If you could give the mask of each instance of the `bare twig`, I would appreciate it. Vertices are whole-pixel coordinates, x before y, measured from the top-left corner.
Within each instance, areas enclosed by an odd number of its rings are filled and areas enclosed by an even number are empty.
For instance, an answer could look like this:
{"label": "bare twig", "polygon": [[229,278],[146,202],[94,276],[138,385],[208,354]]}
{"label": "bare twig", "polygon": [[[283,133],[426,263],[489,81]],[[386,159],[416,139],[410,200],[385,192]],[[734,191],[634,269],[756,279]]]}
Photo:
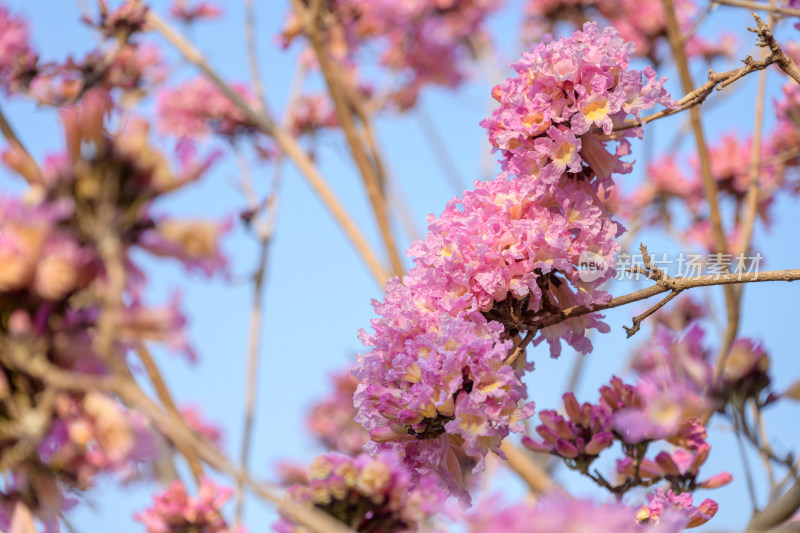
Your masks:
{"label": "bare twig", "polygon": [[800,506],[800,481],[797,481],[784,495],[761,511],[756,513],[748,524],[748,531],[765,531],[775,527],[790,519]]}
{"label": "bare twig", "polygon": [[[716,252],[725,253],[728,247],[721,219],[718,197],[718,188],[712,169],[710,155],[705,139],[701,116],[700,106],[690,108],[690,119],[696,143],[704,191],[709,207],[709,215]],[[683,88],[686,93],[691,92],[694,85],[689,67],[689,63],[678,23],[673,0],[662,0],[666,14],[669,39]],[[725,285],[724,289],[727,319],[726,332],[720,354],[727,354],[729,347],[735,338],[738,330],[738,322],[739,306],[733,286]],[[718,361],[722,360],[721,356]]]}
{"label": "bare twig", "polygon": [[684,290],[697,287],[720,285],[731,285],[754,282],[781,281],[795,281],[800,280],[800,269],[787,270],[699,276],[695,277],[672,277],[650,287],[625,295],[613,298],[607,304],[598,304],[591,306],[575,306],[555,312],[551,312],[540,318],[535,318],[525,323],[528,327],[540,329],[559,323],[563,321],[590,313],[623,306],[638,301],[644,300],[665,292],[677,290]]}
{"label": "bare twig", "polygon": [[353,245],[362,257],[373,276],[381,287],[389,276],[366,239],[311,160],[291,135],[276,124],[266,111],[258,113],[212,69],[202,55],[185,39],[153,12],[149,10],[148,19],[151,27],[157,31],[182,54],[185,59],[199,68],[209,79],[245,116],[251,123],[264,133],[273,137],[285,155],[293,161],[326,206],[331,214],[341,226]]}
{"label": "bare twig", "polygon": [[385,190],[379,179],[376,161],[370,161],[356,129],[353,119],[351,106],[348,106],[348,94],[341,84],[342,76],[338,75],[337,66],[330,60],[327,47],[323,37],[323,30],[320,26],[320,14],[318,10],[308,8],[299,0],[291,0],[305,33],[314,50],[333,102],[337,118],[350,148],[352,155],[364,182],[390,261],[393,273],[398,276],[402,275],[404,269],[400,255],[396,246],[387,214]]}
{"label": "bare twig", "polygon": [[20,170],[25,169],[23,176],[33,184],[41,183],[42,178],[41,171],[37,163],[27,150],[6,118],[0,108],[0,131],[9,144],[15,155],[20,158],[19,164]]}
{"label": "bare twig", "polygon": [[508,462],[508,466],[527,484],[531,493],[538,494],[545,492],[558,485],[547,473],[524,449],[520,448],[512,443],[506,438],[502,443],[500,449],[505,455]]}
{"label": "bare twig", "polygon": [[653,314],[682,292],[681,290],[673,290],[669,295],[643,313],[633,318],[633,327],[622,326],[626,332],[627,338],[629,338],[639,331],[641,323],[647,318]]}
{"label": "bare twig", "polygon": [[[140,359],[162,405],[174,416],[181,417],[181,414],[173,400],[168,388],[153,358],[144,343],[140,343],[136,350]],[[203,471],[201,463],[194,452],[179,442],[174,443],[187,462],[198,487],[203,476]]]}
{"label": "bare twig", "polygon": [[255,8],[253,0],[244,0],[244,30],[249,66],[254,92],[260,104],[265,107],[265,92],[258,63],[258,56],[255,29]]}
{"label": "bare twig", "polygon": [[739,7],[752,10],[758,10],[773,13],[777,13],[792,16],[800,16],[800,9],[780,6],[774,6],[772,3],[768,4],[757,2],[742,0],[711,0],[712,3],[734,7]]}
{"label": "bare twig", "polygon": [[[744,66],[724,72],[716,72],[709,70],[707,82],[693,90],[693,84],[684,84],[685,96],[678,101],[676,107],[657,112],[637,120],[629,120],[614,128],[616,132],[638,127],[658,119],[683,111],[691,109],[704,102],[709,95],[715,90],[720,91],[750,73],[763,70],[771,65],[775,64],[800,83],[800,69],[781,48],[774,38],[769,26],[763,23],[758,16],[754,15],[758,28],[749,30],[759,35],[759,47],[764,48],[766,52],[761,60],[755,60],[748,55],[743,61]],[[611,134],[610,139],[619,136]]]}

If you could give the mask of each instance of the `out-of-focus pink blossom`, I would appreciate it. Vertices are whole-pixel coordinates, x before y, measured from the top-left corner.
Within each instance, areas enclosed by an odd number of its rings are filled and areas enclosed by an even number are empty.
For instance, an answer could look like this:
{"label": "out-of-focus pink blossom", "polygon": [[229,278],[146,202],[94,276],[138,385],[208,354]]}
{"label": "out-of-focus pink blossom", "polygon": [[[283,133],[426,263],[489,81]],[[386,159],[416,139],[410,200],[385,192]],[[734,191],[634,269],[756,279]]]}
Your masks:
{"label": "out-of-focus pink blossom", "polygon": [[[373,458],[363,454],[354,458],[334,453],[318,456],[311,464],[307,483],[293,486],[288,491],[288,498],[292,503],[311,505],[358,531],[393,531],[414,532],[431,516],[440,511],[446,495],[433,477],[427,476],[415,481],[398,456],[390,453],[383,453]],[[272,527],[277,533],[296,533],[295,526],[287,516]]]}
{"label": "out-of-focus pink blossom", "polygon": [[0,88],[7,93],[12,93],[19,89],[33,74],[32,70],[36,64],[37,58],[29,43],[28,26],[26,21],[20,16],[12,14],[4,5],[0,5]]}
{"label": "out-of-focus pink blossom", "polygon": [[220,223],[204,220],[186,220],[166,218],[158,221],[154,230],[146,232],[142,237],[139,245],[155,255],[162,257],[171,257],[177,259],[189,270],[201,270],[207,277],[219,272],[227,274],[228,264],[221,252],[219,244],[221,237],[231,229],[232,223],[230,219]]}
{"label": "out-of-focus pink blossom", "polygon": [[169,12],[171,16],[186,23],[191,23],[201,19],[218,19],[222,14],[222,9],[217,5],[213,3],[204,1],[192,2],[188,0],[175,0],[170,7]]}
{"label": "out-of-focus pink blossom", "polygon": [[[159,131],[164,134],[195,139],[203,139],[213,132],[218,135],[233,137],[237,135],[251,133],[256,129],[247,120],[243,113],[221,92],[209,81],[201,77],[182,84],[172,89],[164,89],[158,93],[156,107]],[[239,95],[252,103],[256,100],[244,85],[237,84],[233,87]]]}
{"label": "out-of-focus pink blossom", "polygon": [[468,519],[469,533],[504,533],[512,531],[516,533],[586,533],[681,533],[687,523],[687,519],[682,513],[672,512],[665,513],[664,519],[654,526],[640,524],[634,517],[635,511],[620,503],[600,504],[589,500],[573,499],[564,495],[552,495],[543,499],[537,506],[522,504],[503,508],[495,498],[486,499]]}
{"label": "out-of-focus pink blossom", "polygon": [[349,455],[358,455],[370,437],[362,426],[354,420],[357,413],[352,401],[358,385],[358,380],[348,372],[330,376],[333,389],[327,396],[313,406],[308,416],[307,423],[310,430],[322,443],[332,451],[336,451]]}
{"label": "out-of-focus pink blossom", "polygon": [[205,533],[241,533],[241,528],[231,528],[222,514],[222,508],[232,494],[231,489],[218,486],[212,480],[205,478],[201,483],[196,497],[191,497],[182,482],[174,482],[162,493],[154,497],[152,506],[144,511],[135,515],[135,519],[145,525],[147,533],[174,533],[178,531],[201,531]]}

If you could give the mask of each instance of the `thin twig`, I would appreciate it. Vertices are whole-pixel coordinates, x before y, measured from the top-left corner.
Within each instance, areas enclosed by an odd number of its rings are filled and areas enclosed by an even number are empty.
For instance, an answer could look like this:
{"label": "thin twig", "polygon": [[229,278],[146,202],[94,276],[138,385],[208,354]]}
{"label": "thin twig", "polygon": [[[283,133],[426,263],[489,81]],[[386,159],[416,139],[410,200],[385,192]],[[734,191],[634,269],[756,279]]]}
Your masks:
{"label": "thin twig", "polygon": [[9,144],[15,155],[21,159],[20,163],[20,167],[29,171],[24,172],[23,177],[31,181],[31,185],[41,183],[42,179],[41,171],[36,161],[31,155],[19,138],[11,125],[0,108],[0,131]]}
{"label": "thin twig", "polygon": [[253,0],[244,0],[244,29],[248,60],[249,67],[254,91],[255,95],[262,106],[266,107],[265,92],[260,72],[258,61],[258,56],[255,29],[255,8]]}
{"label": "thin twig", "polygon": [[768,4],[743,0],[711,0],[712,3],[734,7],[739,7],[751,10],[758,10],[773,13],[771,14],[778,13],[791,16],[800,16],[800,9],[780,6],[774,6],[772,2]]}
{"label": "thin twig", "polygon": [[[726,253],[728,246],[722,224],[718,196],[718,188],[713,172],[709,150],[706,142],[702,123],[700,106],[690,108],[690,119],[695,138],[703,185],[704,190],[710,213],[709,217],[713,236],[715,251],[719,253]],[[683,43],[673,0],[662,0],[666,14],[669,39],[683,88],[686,93],[690,92],[694,85],[689,67],[686,51]],[[739,307],[735,291],[732,286],[725,285],[724,289],[727,319],[726,332],[720,354],[726,354],[738,331],[738,321]],[[724,356],[717,360],[723,360]]]}
{"label": "thin twig", "polygon": [[285,155],[293,161],[333,216],[364,260],[366,265],[377,282],[382,288],[389,275],[374,252],[366,239],[309,157],[290,134],[284,129],[278,126],[265,110],[259,114],[212,69],[202,55],[184,38],[153,12],[148,11],[148,20],[151,27],[157,31],[182,54],[185,59],[199,68],[208,78],[245,116],[251,123],[264,133],[273,137]]}
{"label": "thin twig", "polygon": [[[136,350],[140,359],[162,405],[171,413],[175,416],[181,417],[182,416],[176,405],[166,384],[153,358],[144,343],[140,343]],[[187,461],[193,477],[199,487],[203,474],[203,470],[199,460],[192,450],[188,449],[181,442],[174,442],[177,448]]]}
{"label": "thin twig", "polygon": [[643,321],[657,311],[683,291],[679,290],[674,290],[666,297],[643,313],[633,318],[633,327],[628,327],[623,325],[623,328],[626,332],[627,338],[631,338],[636,333],[640,330],[640,326]]}
{"label": "thin twig", "polygon": [[527,484],[531,493],[538,494],[545,492],[558,485],[547,473],[542,467],[537,464],[527,452],[505,439],[501,444],[500,449],[505,455],[508,462],[508,466]]}
{"label": "thin twig", "polygon": [[347,105],[347,93],[340,83],[342,77],[337,74],[337,66],[330,60],[319,19],[321,14],[318,10],[308,8],[299,0],[291,0],[304,31],[316,55],[321,70],[325,79],[331,99],[334,105],[337,119],[349,146],[353,158],[361,175],[390,260],[393,273],[399,276],[405,271],[395,242],[387,215],[385,189],[379,179],[375,161],[370,160],[362,143],[354,124],[351,107]]}

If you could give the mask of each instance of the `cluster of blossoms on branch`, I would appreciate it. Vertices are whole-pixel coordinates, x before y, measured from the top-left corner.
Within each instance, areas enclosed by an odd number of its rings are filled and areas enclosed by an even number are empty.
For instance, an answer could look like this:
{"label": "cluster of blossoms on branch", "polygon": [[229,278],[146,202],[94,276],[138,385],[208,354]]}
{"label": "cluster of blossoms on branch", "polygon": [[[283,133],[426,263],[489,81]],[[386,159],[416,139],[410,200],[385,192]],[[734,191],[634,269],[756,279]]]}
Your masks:
{"label": "cluster of blossoms on branch", "polygon": [[[412,475],[396,454],[386,453],[371,456],[364,454],[352,457],[337,453],[328,453],[317,457],[311,464],[306,482],[292,486],[287,492],[287,500],[293,504],[314,506],[359,532],[377,531],[396,532],[416,531],[440,510],[447,496],[436,479],[430,476],[419,479],[412,484]],[[298,533],[306,530],[296,525],[286,517],[272,527],[277,533]]]}
{"label": "cluster of blossoms on branch", "polygon": [[[596,313],[547,323],[568,307],[606,303],[611,297],[597,287],[611,275],[621,225],[612,219],[601,200],[602,190],[612,188],[611,174],[630,170],[619,158],[629,150],[624,138],[614,155],[604,146],[614,125],[658,103],[673,104],[653,70],[627,70],[632,45],[625,43],[613,29],[600,30],[590,22],[569,38],[541,43],[514,66],[518,75],[504,82],[492,92],[502,104],[484,124],[494,145],[502,150],[505,171],[495,180],[482,183],[450,203],[439,218],[429,217],[429,235],[408,250],[417,265],[401,280],[395,278],[387,283],[385,300],[373,304],[381,318],[372,321],[373,334],[361,333],[363,344],[372,347],[353,374],[361,381],[355,397],[359,420],[370,432],[370,449],[398,449],[414,473],[437,472],[449,489],[467,501],[454,450],[459,449],[478,460],[475,470],[480,470],[489,450],[502,455],[499,444],[512,431],[524,431],[520,421],[533,415],[533,403],[522,403],[527,395],[521,376],[527,365],[520,356],[522,332],[537,344],[547,339],[553,357],[559,356],[562,339],[583,353],[591,351],[587,329],[609,330]],[[605,260],[612,268],[588,282],[581,278],[581,255],[587,253]]]}
{"label": "cluster of blossoms on branch", "polygon": [[154,497],[153,506],[136,515],[136,520],[140,522],[146,527],[147,533],[174,533],[184,531],[195,531],[205,533],[243,533],[244,529],[230,527],[220,510],[229,499],[232,493],[231,489],[219,487],[207,477],[201,480],[197,497],[190,497],[183,484],[179,482],[174,482],[161,494]]}

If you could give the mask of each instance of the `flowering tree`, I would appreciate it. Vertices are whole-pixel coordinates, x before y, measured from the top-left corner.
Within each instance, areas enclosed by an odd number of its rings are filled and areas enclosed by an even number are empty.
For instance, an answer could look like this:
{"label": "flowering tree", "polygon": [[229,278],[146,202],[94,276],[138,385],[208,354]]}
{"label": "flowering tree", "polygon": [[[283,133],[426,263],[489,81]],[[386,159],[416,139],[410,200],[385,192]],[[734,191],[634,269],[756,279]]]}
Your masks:
{"label": "flowering tree", "polygon": [[[30,25],[39,9],[0,1],[0,122],[9,187],[0,196],[0,457],[4,478],[0,492],[0,530],[18,533],[69,528],[74,506],[86,507],[101,484],[136,485],[152,492],[152,501],[132,517],[148,533],[231,532],[265,528],[244,518],[244,503],[272,505],[275,532],[362,531],[678,532],[700,526],[737,531],[800,532],[800,462],[796,459],[798,379],[770,374],[769,340],[742,335],[744,287],[800,280],[800,269],[762,269],[775,255],[758,242],[781,202],[792,202],[800,189],[800,47],[777,32],[794,32],[795,2],[542,0],[505,5],[498,0],[291,0],[270,49],[293,55],[297,73],[278,113],[266,98],[282,88],[262,74],[253,0],[244,0],[244,41],[251,82],[231,82],[187,35],[224,15],[220,5],[176,0],[168,6],[102,1],[85,7],[82,23],[98,39],[83,56],[49,57],[37,49]],[[307,426],[320,454],[303,465],[284,461],[277,480],[261,481],[250,471],[255,419],[272,415],[256,409],[267,267],[274,236],[284,167],[296,170],[321,205],[351,246],[335,253],[356,255],[367,275],[345,281],[379,286],[371,324],[356,335],[364,345],[356,360],[333,375],[329,391],[307,414]],[[164,348],[197,361],[180,296],[163,297],[160,265],[174,259],[189,273],[235,286],[244,268],[223,254],[223,240],[242,236],[257,250],[250,314],[240,449],[231,455],[220,431],[197,406],[180,406],[161,371]],[[426,93],[462,91],[482,65],[484,76],[498,76],[479,133],[500,164],[427,218],[427,233],[419,239],[388,155],[404,146],[381,149],[376,126],[417,113],[426,141],[458,189],[446,143],[422,108]],[[174,213],[174,200],[232,159],[238,163],[235,201],[218,220]],[[326,286],[341,282],[321,275],[290,288],[303,310],[294,321],[295,357],[328,348],[324,339],[305,340],[314,323],[344,307],[324,298]],[[346,145],[343,159],[368,200],[370,218],[357,215],[326,175],[323,137]],[[40,156],[20,131],[12,111],[32,103],[60,136],[58,153]],[[748,133],[709,134],[703,111],[738,90],[756,104],[735,114]],[[511,68],[505,68],[490,19],[503,11],[522,22]],[[558,404],[549,404],[529,382],[542,372],[535,364],[573,374]],[[313,254],[315,234],[293,228],[285,234],[302,242],[303,258],[273,257],[278,264],[310,263],[322,272],[327,259]],[[750,28],[707,29],[719,11],[756,10]],[[577,386],[586,359],[604,361],[598,392],[587,396]],[[648,144],[659,124],[684,120],[677,143]],[[793,431],[795,450],[778,444],[766,418]],[[403,261],[396,218],[408,224],[410,264]],[[510,471],[522,489],[493,490],[491,480]],[[747,519],[715,525],[727,508],[748,508]],[[612,327],[630,336],[619,355],[606,340]],[[729,500],[705,491],[736,485],[747,489]],[[600,313],[625,306],[641,308],[632,320]],[[724,71],[740,45],[757,51]],[[783,85],[773,103],[767,97],[768,77]],[[578,352],[574,363],[548,364],[566,351]],[[702,84],[692,75],[703,64],[711,67]],[[656,248],[667,242],[681,250],[670,257]],[[743,480],[728,472],[741,460]],[[785,330],[794,317],[775,313]],[[745,77],[758,81],[748,92]]]}

